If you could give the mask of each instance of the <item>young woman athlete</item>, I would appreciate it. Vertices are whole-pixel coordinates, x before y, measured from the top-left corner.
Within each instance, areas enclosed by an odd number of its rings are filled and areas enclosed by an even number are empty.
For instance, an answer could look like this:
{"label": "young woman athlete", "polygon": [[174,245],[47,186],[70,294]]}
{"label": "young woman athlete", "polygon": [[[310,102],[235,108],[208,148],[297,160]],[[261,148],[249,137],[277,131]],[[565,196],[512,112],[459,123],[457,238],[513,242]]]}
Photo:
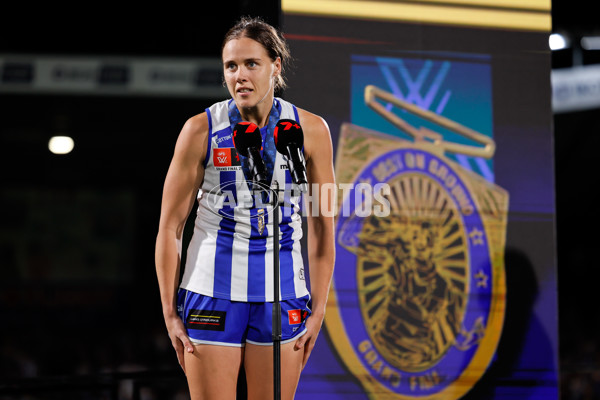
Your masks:
{"label": "young woman athlete", "polygon": [[[273,135],[274,125],[281,119],[293,119],[299,123],[304,133],[303,149],[310,192],[334,183],[332,145],[328,126],[322,118],[275,96],[275,90],[284,87],[283,72],[290,55],[283,35],[270,25],[259,19],[242,18],[224,37],[222,52],[224,77],[231,99],[216,103],[184,124],[179,136],[165,181],[156,247],[156,268],[165,323],[179,362],[186,375],[192,399],[234,399],[239,370],[245,368],[248,398],[263,400],[273,398],[273,366],[271,314],[273,298],[273,235],[269,209],[223,201],[223,187],[233,188],[234,196],[247,188],[247,159],[236,152],[232,135],[236,122],[247,121],[256,124],[262,136],[262,153],[269,180],[278,180],[281,187],[290,187],[291,179],[285,158],[275,150]],[[310,355],[322,325],[334,263],[333,218],[320,207],[333,208],[332,191],[320,191],[318,208],[307,207],[307,235],[310,293],[307,288],[300,246],[302,232],[299,202],[301,197],[291,192],[285,193],[280,222],[280,293],[282,313],[281,375],[281,399],[293,399],[302,370]],[[189,244],[183,278],[179,275],[184,225],[196,201],[198,206],[193,236]]]}

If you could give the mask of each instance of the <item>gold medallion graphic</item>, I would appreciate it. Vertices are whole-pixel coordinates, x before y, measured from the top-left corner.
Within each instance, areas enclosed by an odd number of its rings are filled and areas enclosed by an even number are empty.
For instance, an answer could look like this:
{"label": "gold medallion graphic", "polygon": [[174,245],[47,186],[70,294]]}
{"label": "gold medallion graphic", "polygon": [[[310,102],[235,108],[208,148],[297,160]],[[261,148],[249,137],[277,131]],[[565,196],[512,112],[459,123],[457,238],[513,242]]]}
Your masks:
{"label": "gold medallion graphic", "polygon": [[265,225],[265,210],[263,209],[258,209],[257,212],[258,221],[257,224],[259,235],[262,235],[264,231]]}
{"label": "gold medallion graphic", "polygon": [[387,355],[387,360],[398,369],[409,371],[419,371],[427,369],[439,361],[458,336],[466,305],[468,260],[467,237],[456,206],[442,186],[429,177],[414,173],[402,175],[390,181],[391,194],[388,198],[392,206],[389,218],[369,217],[364,222],[357,250],[357,279],[363,320],[378,352]]}
{"label": "gold medallion graphic", "polygon": [[[338,192],[336,263],[327,314],[326,325],[336,350],[346,366],[359,381],[371,399],[459,399],[478,381],[488,367],[496,350],[503,324],[505,305],[504,252],[508,199],[506,191],[446,157],[445,153],[450,152],[490,158],[495,148],[491,139],[457,123],[404,102],[373,86],[366,86],[365,97],[367,104],[381,115],[414,137],[414,141],[404,140],[347,123],[342,125],[336,161],[336,182],[362,183],[386,188],[378,194],[387,206],[388,214],[362,213],[368,200],[357,191]],[[440,135],[432,131],[413,128],[377,100],[383,100],[480,143],[480,147],[445,142]]]}

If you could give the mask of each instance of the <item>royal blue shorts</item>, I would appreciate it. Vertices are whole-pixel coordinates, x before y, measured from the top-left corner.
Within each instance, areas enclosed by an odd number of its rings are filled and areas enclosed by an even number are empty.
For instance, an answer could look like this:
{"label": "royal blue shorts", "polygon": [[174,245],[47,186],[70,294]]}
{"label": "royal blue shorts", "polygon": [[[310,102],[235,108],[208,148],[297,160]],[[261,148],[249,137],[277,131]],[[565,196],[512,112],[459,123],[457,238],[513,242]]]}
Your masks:
{"label": "royal blue shorts", "polygon": [[[260,345],[272,345],[272,303],[266,302],[239,302],[205,296],[185,289],[179,289],[177,303],[179,316],[184,323],[188,336],[193,343],[241,347],[248,343]],[[305,323],[307,317],[311,315],[310,304],[310,295],[299,298],[281,301],[281,321],[282,331],[281,344],[297,339],[306,332]]]}

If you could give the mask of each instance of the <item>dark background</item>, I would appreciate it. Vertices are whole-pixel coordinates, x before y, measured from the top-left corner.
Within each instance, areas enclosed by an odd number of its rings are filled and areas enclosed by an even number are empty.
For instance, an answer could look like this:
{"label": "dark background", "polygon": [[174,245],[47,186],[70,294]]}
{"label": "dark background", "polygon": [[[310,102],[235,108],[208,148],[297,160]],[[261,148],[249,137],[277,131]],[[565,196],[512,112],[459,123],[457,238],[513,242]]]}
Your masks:
{"label": "dark background", "polygon": [[[185,120],[219,99],[11,94],[0,94],[0,173],[3,191],[0,200],[0,320],[0,399],[16,393],[23,384],[35,393],[35,388],[47,398],[79,398],[93,389],[92,399],[119,390],[125,399],[139,392],[150,398],[174,398],[174,392],[185,389],[163,326],[154,268],[154,241],[157,229],[163,180],[177,135]],[[124,10],[119,4],[89,4],[85,9],[2,7],[4,23],[0,25],[0,54],[44,55],[219,57],[222,36],[241,14],[261,15],[274,25],[282,22],[277,1],[252,2],[240,0],[221,4],[169,5]],[[598,144],[598,109],[554,115],[560,338],[562,399],[581,399],[598,397],[598,319],[595,312],[595,286],[598,274],[592,260],[594,229],[599,220],[591,204],[595,169],[592,163]],[[555,0],[553,6],[553,32],[568,32],[576,38],[600,30],[592,2]],[[600,63],[599,55],[576,48],[552,52],[552,68],[568,68],[579,62],[586,64]],[[67,156],[55,156],[47,151],[47,140],[56,133],[66,133],[75,139],[76,149]],[[100,266],[111,248],[105,241],[118,236],[121,250],[115,250],[118,268],[107,273]],[[63,237],[80,246],[77,251],[59,256],[47,245],[49,237],[53,243]],[[105,245],[93,247],[74,228],[82,226],[90,230],[93,240]],[[94,209],[90,218],[75,206],[81,202]],[[57,278],[55,265],[60,261],[66,264]],[[70,386],[69,394],[60,392]]]}
{"label": "dark background", "polygon": [[[600,399],[600,352],[598,334],[600,327],[596,309],[597,300],[595,284],[599,277],[593,251],[597,234],[593,233],[600,222],[598,213],[591,204],[596,192],[593,182],[597,181],[594,175],[596,154],[599,144],[600,126],[599,122],[600,109],[554,114],[553,123],[554,142],[557,222],[558,279],[561,390],[563,399]],[[552,52],[552,65],[554,69],[574,67],[600,63],[600,51],[585,51],[578,44],[579,38],[586,35],[599,35],[600,23],[594,16],[593,2],[554,0],[552,4],[553,32],[565,33],[572,38],[572,46],[567,49]]]}

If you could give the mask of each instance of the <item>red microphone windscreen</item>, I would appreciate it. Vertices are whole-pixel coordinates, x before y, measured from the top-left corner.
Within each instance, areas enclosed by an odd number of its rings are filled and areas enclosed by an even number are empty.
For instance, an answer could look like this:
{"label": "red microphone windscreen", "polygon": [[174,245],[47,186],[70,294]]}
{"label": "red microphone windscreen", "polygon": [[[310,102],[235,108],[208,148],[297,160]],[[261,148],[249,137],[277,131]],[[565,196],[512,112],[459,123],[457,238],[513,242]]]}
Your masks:
{"label": "red microphone windscreen", "polygon": [[289,119],[281,119],[276,125],[274,132],[274,139],[277,150],[281,153],[286,155],[285,148],[291,144],[292,144],[302,149],[303,144],[303,132],[301,126],[296,121]]}
{"label": "red microphone windscreen", "polygon": [[243,121],[235,125],[232,138],[235,147],[238,153],[246,157],[248,156],[248,148],[255,147],[262,148],[262,138],[259,127],[254,123]]}

